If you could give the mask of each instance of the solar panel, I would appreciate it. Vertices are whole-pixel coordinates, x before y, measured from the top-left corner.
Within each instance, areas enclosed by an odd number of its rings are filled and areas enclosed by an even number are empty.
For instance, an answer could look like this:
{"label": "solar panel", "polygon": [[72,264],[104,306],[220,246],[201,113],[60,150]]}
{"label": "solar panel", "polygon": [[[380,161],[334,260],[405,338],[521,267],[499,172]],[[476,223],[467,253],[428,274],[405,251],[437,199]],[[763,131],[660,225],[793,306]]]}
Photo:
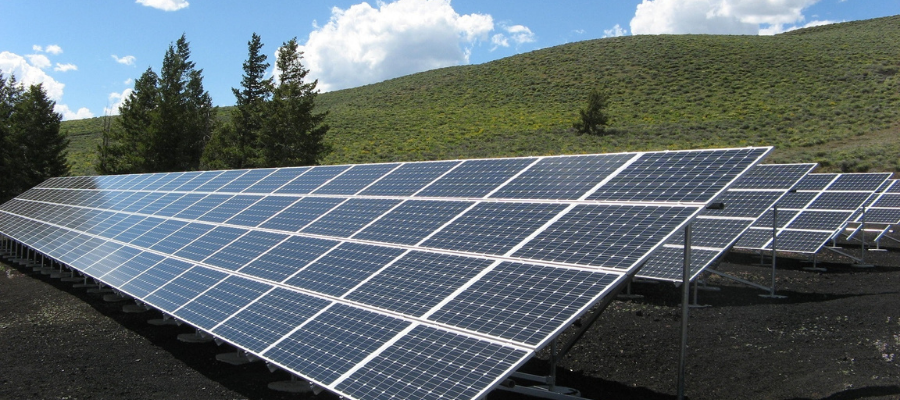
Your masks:
{"label": "solar panel", "polygon": [[[852,218],[865,203],[870,201],[873,195],[891,175],[890,173],[861,173],[857,174],[810,174],[797,184],[798,193],[789,193],[784,200],[778,202],[777,241],[777,249],[802,253],[816,253],[846,222]],[[773,212],[768,212],[760,217],[734,246],[740,248],[762,250],[772,250]]]}
{"label": "solar panel", "polygon": [[[750,169],[715,201],[725,203],[725,209],[703,210],[692,225],[691,246],[691,276],[692,280],[730,248],[755,221],[769,209],[814,168],[817,164],[761,164]],[[638,272],[637,277],[655,280],[682,281],[684,249],[684,239],[683,232],[679,232],[666,242],[662,251],[655,253]]]}
{"label": "solar panel", "polygon": [[862,222],[864,218],[866,223],[885,224],[889,225],[900,224],[900,184],[897,184],[898,180],[889,180],[880,188],[880,192],[873,194],[866,203],[865,216],[863,219],[863,210],[858,210],[851,219],[855,222]]}
{"label": "solar panel", "polygon": [[346,398],[480,398],[603,298],[609,295],[718,195],[770,152],[771,148],[732,149],[517,158],[90,177],[54,178],[0,207],[0,232],[124,293]]}

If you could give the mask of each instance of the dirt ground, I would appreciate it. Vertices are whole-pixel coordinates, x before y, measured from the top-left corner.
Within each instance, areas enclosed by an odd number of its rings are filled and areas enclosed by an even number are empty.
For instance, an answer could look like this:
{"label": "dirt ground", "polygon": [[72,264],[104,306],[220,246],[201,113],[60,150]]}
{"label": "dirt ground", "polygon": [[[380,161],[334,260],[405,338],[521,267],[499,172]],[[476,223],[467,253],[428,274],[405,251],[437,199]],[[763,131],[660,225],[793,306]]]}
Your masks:
{"label": "dirt ground", "polygon": [[[866,256],[875,268],[853,268],[849,259],[824,250],[817,259],[826,272],[806,271],[805,257],[787,254],[778,258],[776,290],[784,299],[761,298],[761,290],[713,275],[705,281],[719,291],[699,291],[698,302],[708,307],[691,309],[686,369],[686,396],[691,399],[900,399],[900,247],[881,252],[869,252]],[[232,350],[213,344],[188,344],[177,341],[176,334],[192,332],[188,326],[152,326],[145,321],[159,314],[126,314],[121,311],[122,303],[105,303],[100,296],[20,267],[1,264],[0,269],[0,399],[338,399],[333,394],[293,395],[268,390],[267,383],[289,378],[282,372],[270,373],[263,363],[233,366],[216,361],[214,355]],[[558,381],[592,399],[675,399],[680,339],[680,289],[669,283],[634,283],[632,292],[644,296],[638,300],[614,300],[558,367]],[[771,266],[757,266],[758,255],[732,253],[715,269],[762,285],[771,282]],[[549,371],[546,351],[524,366],[526,372],[545,374]],[[522,396],[496,391],[488,399],[516,399]],[[846,251],[859,254],[859,247],[846,247]]]}

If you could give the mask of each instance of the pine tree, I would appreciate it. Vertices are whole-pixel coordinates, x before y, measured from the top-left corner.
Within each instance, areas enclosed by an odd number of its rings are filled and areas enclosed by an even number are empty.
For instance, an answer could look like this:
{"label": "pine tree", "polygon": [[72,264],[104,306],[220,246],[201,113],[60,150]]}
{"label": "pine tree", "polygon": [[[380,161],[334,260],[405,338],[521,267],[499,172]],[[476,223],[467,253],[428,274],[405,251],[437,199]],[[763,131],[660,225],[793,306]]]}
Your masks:
{"label": "pine tree", "polygon": [[303,81],[309,72],[302,64],[303,53],[299,51],[299,46],[295,37],[282,45],[278,52],[276,67],[279,73],[278,84],[275,88],[268,109],[268,117],[260,136],[261,153],[264,166],[274,167],[304,165],[314,165],[322,158],[327,150],[323,139],[329,128],[324,122],[327,113],[314,113],[317,81],[307,83]]}
{"label": "pine tree", "polygon": [[69,142],[66,134],[60,131],[60,124],[62,116],[54,111],[55,102],[49,99],[41,84],[37,84],[29,87],[21,96],[20,100],[16,104],[11,118],[13,132],[11,137],[13,144],[12,148],[15,153],[12,157],[16,164],[17,183],[21,185],[18,189],[22,191],[38,184],[51,177],[69,175],[69,166],[67,162],[67,149]]}
{"label": "pine tree", "polygon": [[104,131],[101,145],[98,148],[98,158],[97,169],[100,174],[134,173],[153,172],[152,166],[148,164],[149,149],[155,135],[153,128],[159,101],[158,87],[158,75],[149,67],[135,83],[133,89],[120,108],[119,126]]}
{"label": "pine tree", "polygon": [[216,130],[204,151],[202,163],[204,168],[217,169],[254,167],[259,160],[257,148],[261,128],[266,117],[266,105],[272,94],[272,78],[264,78],[266,69],[271,65],[266,62],[267,56],[261,52],[263,46],[260,36],[254,33],[248,44],[248,58],[243,64],[244,74],[241,81],[241,89],[231,88],[237,100],[232,113],[231,123]]}
{"label": "pine tree", "polygon": [[606,110],[608,106],[608,95],[603,91],[599,89],[594,89],[589,95],[587,108],[580,111],[580,118],[575,122],[573,126],[579,133],[583,133],[595,135],[601,135],[605,133],[609,120]]}
{"label": "pine tree", "polygon": [[16,105],[18,103],[23,91],[21,86],[17,83],[14,74],[5,79],[0,72],[0,202],[4,202],[13,197],[18,193],[14,188],[15,184],[12,175],[15,171],[12,167],[11,158],[13,153],[9,150],[12,148],[12,123],[11,119]]}

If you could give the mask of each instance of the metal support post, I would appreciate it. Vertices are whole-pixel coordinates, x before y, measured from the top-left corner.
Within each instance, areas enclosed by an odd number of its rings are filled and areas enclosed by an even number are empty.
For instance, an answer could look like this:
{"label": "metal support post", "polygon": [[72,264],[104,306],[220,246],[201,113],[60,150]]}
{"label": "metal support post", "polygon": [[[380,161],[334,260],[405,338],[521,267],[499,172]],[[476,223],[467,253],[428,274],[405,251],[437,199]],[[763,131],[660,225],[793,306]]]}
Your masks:
{"label": "metal support post", "polygon": [[689,277],[690,273],[691,245],[691,225],[689,224],[685,227],[684,234],[684,250],[683,270],[682,293],[682,315],[681,338],[681,344],[677,384],[677,394],[679,400],[684,400],[685,384],[685,370],[687,350],[687,341],[688,329],[690,285]]}
{"label": "metal support post", "polygon": [[770,293],[760,295],[761,297],[772,298],[786,298],[786,296],[777,295],[775,294],[776,282],[776,271],[777,249],[777,218],[778,210],[777,204],[773,206],[773,220],[772,243],[772,263],[771,284]]}

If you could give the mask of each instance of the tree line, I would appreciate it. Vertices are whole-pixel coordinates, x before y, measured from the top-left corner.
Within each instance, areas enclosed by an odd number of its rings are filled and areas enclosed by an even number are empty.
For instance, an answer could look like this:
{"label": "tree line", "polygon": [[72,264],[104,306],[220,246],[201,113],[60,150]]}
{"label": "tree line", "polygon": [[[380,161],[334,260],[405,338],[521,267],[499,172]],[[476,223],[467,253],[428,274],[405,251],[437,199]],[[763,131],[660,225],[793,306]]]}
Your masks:
{"label": "tree line", "polygon": [[260,37],[254,33],[248,44],[248,58],[243,64],[243,75],[239,88],[232,88],[237,101],[227,122],[221,122],[208,92],[203,89],[202,72],[190,59],[189,43],[183,35],[166,50],[159,75],[149,67],[135,82],[133,90],[121,105],[116,125],[105,130],[97,150],[96,170],[103,174],[187,171],[191,170],[278,167],[317,164],[328,150],[323,141],[329,127],[323,122],[327,114],[314,112],[317,81],[305,82],[308,71],[302,64],[303,55],[295,38],[283,43],[278,50],[274,74],[265,78],[269,66]]}
{"label": "tree line", "polygon": [[60,132],[61,114],[54,111],[55,102],[50,99],[41,84],[25,86],[18,82],[13,74],[6,78],[0,72],[0,202],[4,202],[51,177],[68,175],[67,149],[69,141],[65,133]]}

